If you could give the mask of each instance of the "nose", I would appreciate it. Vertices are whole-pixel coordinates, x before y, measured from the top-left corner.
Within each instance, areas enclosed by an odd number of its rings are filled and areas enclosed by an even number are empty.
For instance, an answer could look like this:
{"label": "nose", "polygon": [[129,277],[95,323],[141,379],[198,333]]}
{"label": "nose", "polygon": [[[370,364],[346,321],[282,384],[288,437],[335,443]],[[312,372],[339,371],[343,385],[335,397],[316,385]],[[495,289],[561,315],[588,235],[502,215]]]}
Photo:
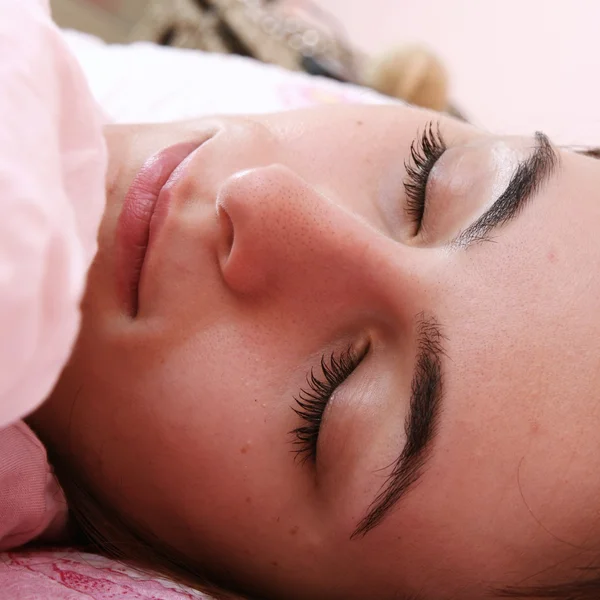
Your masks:
{"label": "nose", "polygon": [[277,296],[292,297],[305,307],[307,302],[320,304],[323,311],[345,310],[349,305],[361,305],[368,310],[392,306],[397,310],[399,297],[406,309],[421,306],[424,276],[434,267],[424,251],[395,241],[338,201],[322,194],[288,167],[276,164],[237,173],[226,180],[217,194],[217,211],[228,245],[219,258],[223,279],[234,293],[252,296],[272,297]]}

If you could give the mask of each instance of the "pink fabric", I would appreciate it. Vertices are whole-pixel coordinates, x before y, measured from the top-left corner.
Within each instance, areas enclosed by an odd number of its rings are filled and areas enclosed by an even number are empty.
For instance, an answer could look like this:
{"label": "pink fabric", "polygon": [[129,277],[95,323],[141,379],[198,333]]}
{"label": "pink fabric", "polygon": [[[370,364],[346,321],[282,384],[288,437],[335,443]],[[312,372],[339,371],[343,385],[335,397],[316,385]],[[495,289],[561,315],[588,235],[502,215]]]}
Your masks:
{"label": "pink fabric", "polygon": [[35,408],[49,392],[68,357],[79,323],[78,306],[84,286],[86,271],[96,250],[96,234],[104,203],[105,152],[99,115],[84,78],[48,14],[47,3],[36,0],[0,0],[0,119],[0,198],[3,210],[0,226],[0,328],[4,340],[0,348],[0,427],[9,424]]}
{"label": "pink fabric", "polygon": [[0,600],[114,600],[118,599],[135,600],[209,600],[208,596],[162,578],[149,576],[135,571],[121,564],[95,555],[80,553],[76,551],[49,551],[45,552],[25,552],[0,554]]}
{"label": "pink fabric", "polygon": [[47,538],[58,539],[66,523],[67,510],[65,498],[53,475],[46,459],[46,452],[39,440],[22,421],[0,432],[0,456],[2,460],[0,467],[0,551],[19,546],[44,534]]}
{"label": "pink fabric", "polygon": [[86,272],[96,250],[96,235],[104,205],[104,186],[106,155],[99,114],[80,69],[66,47],[60,33],[50,20],[48,0],[0,0],[0,200],[2,211],[0,222],[0,330],[3,334],[0,349],[0,548],[23,543],[44,532],[56,532],[64,521],[65,511],[64,501],[48,466],[44,449],[24,423],[18,421],[43,401],[53,386],[70,353],[79,325],[79,303],[84,288]]}

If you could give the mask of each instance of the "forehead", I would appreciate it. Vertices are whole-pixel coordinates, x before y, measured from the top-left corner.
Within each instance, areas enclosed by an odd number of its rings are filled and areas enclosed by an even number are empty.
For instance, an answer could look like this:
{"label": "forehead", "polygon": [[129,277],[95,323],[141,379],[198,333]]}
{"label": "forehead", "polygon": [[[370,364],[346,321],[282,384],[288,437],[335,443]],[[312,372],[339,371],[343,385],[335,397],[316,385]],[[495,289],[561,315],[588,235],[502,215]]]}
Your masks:
{"label": "forehead", "polygon": [[267,124],[271,127],[283,131],[296,132],[316,130],[326,132],[333,130],[354,132],[356,128],[365,128],[366,133],[394,125],[401,128],[404,124],[410,127],[420,122],[440,118],[441,114],[403,105],[340,104],[342,105],[327,105],[298,110],[256,116],[252,118]]}

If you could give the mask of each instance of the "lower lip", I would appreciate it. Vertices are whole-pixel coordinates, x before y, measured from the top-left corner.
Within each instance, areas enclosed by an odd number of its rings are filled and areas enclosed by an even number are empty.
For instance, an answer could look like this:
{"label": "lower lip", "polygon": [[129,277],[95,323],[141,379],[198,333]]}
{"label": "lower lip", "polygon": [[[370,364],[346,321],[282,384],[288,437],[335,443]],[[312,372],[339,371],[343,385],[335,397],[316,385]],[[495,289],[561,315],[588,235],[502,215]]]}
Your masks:
{"label": "lower lip", "polygon": [[200,143],[181,143],[164,149],[150,157],[143,165],[133,181],[126,195],[118,221],[116,234],[117,252],[117,283],[120,295],[131,316],[136,316],[138,309],[138,292],[140,277],[149,240],[150,224],[161,191],[169,182],[169,187],[183,175],[182,169],[176,169],[191,153],[199,147]]}

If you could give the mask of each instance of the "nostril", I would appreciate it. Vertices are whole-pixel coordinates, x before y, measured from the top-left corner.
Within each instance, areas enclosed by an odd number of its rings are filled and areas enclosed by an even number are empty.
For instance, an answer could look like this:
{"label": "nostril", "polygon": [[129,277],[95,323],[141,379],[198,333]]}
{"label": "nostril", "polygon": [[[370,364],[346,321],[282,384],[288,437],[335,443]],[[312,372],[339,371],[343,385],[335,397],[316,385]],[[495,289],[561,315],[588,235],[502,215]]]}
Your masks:
{"label": "nostril", "polygon": [[[275,292],[277,288],[277,279],[286,268],[286,257],[292,253],[290,234],[302,239],[303,234],[293,228],[292,221],[297,221],[301,229],[306,221],[306,209],[301,208],[299,212],[296,206],[305,204],[315,194],[309,186],[291,170],[279,164],[271,164],[234,172],[223,181],[216,193],[216,210],[218,221],[216,231],[218,237],[218,263],[224,283],[236,295],[253,296]],[[298,244],[292,243],[294,250]]]}
{"label": "nostril", "polygon": [[222,267],[226,264],[232,249],[234,240],[234,227],[230,216],[222,204],[217,204],[217,216],[220,229],[219,244],[219,260]]}

